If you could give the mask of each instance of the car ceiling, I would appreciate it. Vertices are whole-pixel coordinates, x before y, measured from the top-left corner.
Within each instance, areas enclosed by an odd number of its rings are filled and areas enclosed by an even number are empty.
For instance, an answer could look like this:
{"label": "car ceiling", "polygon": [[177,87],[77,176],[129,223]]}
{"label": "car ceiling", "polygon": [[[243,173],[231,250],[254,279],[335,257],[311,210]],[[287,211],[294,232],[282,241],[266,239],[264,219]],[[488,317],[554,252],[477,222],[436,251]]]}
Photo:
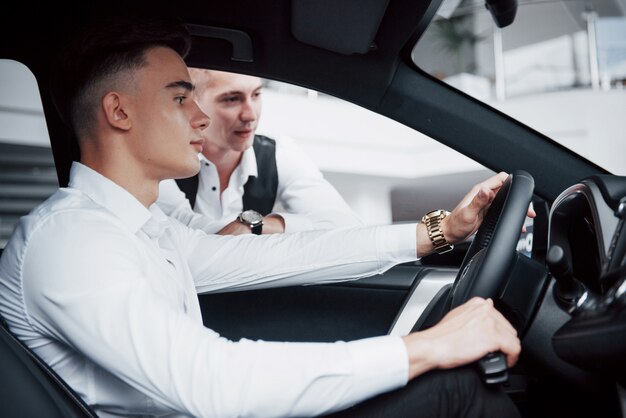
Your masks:
{"label": "car ceiling", "polygon": [[[448,87],[416,68],[411,59],[411,50],[439,6],[440,1],[386,0],[334,0],[212,1],[181,0],[174,2],[164,2],[128,0],[122,5],[109,3],[77,3],[61,0],[50,4],[55,13],[43,13],[27,2],[11,5],[2,15],[0,57],[15,59],[27,65],[35,74],[42,92],[46,90],[53,55],[77,26],[88,25],[91,19],[124,14],[178,15],[195,28],[193,48],[186,61],[191,65],[247,73],[296,84],[339,97],[402,122],[467,155],[495,171],[524,169],[535,176],[537,193],[550,202],[566,187],[589,175],[604,174],[604,170],[579,157],[553,141],[477,101]],[[79,157],[78,146],[56,114],[47,94],[41,94],[60,184],[67,185],[70,163]],[[204,27],[208,31],[234,31],[249,39],[251,47],[244,59],[233,57],[233,46],[220,35],[216,37],[198,36]]]}

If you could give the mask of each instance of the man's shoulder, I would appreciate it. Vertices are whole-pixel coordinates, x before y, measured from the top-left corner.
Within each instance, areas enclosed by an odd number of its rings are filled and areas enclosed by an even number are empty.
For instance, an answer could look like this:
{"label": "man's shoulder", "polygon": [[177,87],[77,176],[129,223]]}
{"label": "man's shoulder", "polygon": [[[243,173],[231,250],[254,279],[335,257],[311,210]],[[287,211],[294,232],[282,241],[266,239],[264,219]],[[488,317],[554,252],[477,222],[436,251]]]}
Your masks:
{"label": "man's shoulder", "polygon": [[90,225],[102,224],[114,218],[108,211],[77,190],[69,188],[61,188],[33,210],[27,215],[21,218],[14,234],[21,234],[23,239],[27,241],[35,234],[41,232],[48,234],[56,234],[61,235],[69,229],[86,232],[90,229]]}
{"label": "man's shoulder", "polygon": [[94,247],[89,244],[103,239],[102,231],[106,228],[105,225],[114,226],[112,215],[106,213],[104,209],[78,191],[70,188],[63,188],[57,190],[53,195],[20,219],[5,247],[2,258],[3,264],[20,265],[34,245],[39,248],[51,253],[57,253],[61,251],[69,258],[76,257],[76,253]]}
{"label": "man's shoulder", "polygon": [[79,190],[71,188],[60,188],[46,200],[38,206],[29,214],[37,218],[44,218],[52,216],[59,216],[71,212],[79,211],[87,213],[91,213],[102,212],[104,208],[95,202]]}

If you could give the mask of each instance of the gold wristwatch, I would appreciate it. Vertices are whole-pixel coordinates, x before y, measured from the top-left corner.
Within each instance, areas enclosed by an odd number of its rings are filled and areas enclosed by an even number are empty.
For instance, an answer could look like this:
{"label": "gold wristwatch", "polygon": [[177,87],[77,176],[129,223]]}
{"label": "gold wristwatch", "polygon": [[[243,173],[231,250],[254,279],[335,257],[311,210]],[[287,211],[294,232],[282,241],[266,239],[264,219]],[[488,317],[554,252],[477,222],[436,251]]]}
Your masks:
{"label": "gold wristwatch", "polygon": [[424,223],[427,229],[428,235],[433,245],[435,253],[442,254],[450,251],[455,247],[447,241],[444,236],[441,225],[443,219],[451,213],[444,210],[434,210],[424,215],[421,221]]}

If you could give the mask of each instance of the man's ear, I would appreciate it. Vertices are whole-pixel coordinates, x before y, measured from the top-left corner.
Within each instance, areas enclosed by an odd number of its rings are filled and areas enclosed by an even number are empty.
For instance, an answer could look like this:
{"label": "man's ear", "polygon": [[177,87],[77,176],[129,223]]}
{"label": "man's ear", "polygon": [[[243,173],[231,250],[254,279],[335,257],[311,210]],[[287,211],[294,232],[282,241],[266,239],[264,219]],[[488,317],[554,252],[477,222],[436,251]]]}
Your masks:
{"label": "man's ear", "polygon": [[126,105],[124,96],[116,92],[109,92],[102,98],[102,105],[105,115],[108,124],[118,129],[125,130],[130,129],[132,125],[130,117],[126,110]]}

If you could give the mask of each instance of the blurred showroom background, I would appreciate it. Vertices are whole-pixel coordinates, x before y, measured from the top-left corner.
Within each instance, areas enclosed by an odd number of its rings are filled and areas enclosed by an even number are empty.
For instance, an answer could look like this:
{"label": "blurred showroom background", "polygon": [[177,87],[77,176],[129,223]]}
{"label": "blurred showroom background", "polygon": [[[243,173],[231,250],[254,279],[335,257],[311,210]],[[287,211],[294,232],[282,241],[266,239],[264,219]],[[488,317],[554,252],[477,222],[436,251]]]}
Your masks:
{"label": "blurred showroom background", "polygon": [[[414,48],[413,59],[417,66],[448,84],[517,119],[616,174],[626,175],[626,0],[602,0],[591,3],[580,1],[540,1],[520,3],[516,23],[504,29],[496,29],[481,2],[446,0],[439,16]],[[405,126],[357,106],[315,91],[268,80],[263,95],[263,114],[257,132],[274,138],[291,137],[318,165],[326,177],[368,224],[415,221],[426,211],[436,208],[452,208],[471,185],[488,176],[490,172],[474,161]],[[48,196],[57,185],[47,131],[35,79],[25,66],[14,61],[0,60],[0,248],[4,245],[18,218]]]}

